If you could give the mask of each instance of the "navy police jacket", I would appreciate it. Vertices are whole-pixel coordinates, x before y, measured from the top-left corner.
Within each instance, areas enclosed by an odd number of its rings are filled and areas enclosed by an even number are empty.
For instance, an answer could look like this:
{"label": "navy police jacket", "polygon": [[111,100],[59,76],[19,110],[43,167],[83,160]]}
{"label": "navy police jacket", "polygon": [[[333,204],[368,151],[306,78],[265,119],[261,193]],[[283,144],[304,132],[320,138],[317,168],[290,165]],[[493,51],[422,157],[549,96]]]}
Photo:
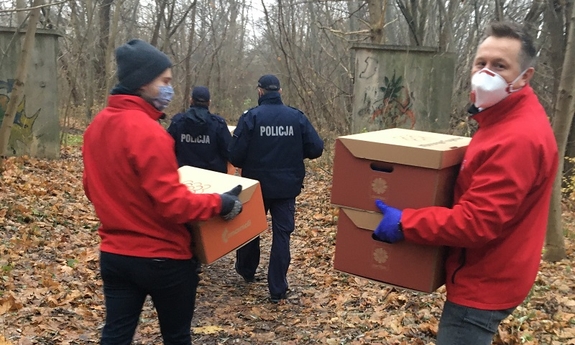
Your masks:
{"label": "navy police jacket", "polygon": [[168,129],[169,134],[175,139],[175,151],[179,167],[186,165],[225,173],[227,172],[228,154],[227,149],[231,140],[231,136],[225,120],[221,117],[210,113],[206,107],[198,106],[192,106],[184,113],[180,113],[174,116]]}
{"label": "navy police jacket", "polygon": [[233,165],[242,169],[242,176],[259,180],[264,198],[288,198],[295,197],[300,194],[305,174],[304,158],[314,159],[322,155],[324,143],[307,118],[300,110],[284,105],[279,92],[269,92],[258,99],[259,106],[249,110],[242,115],[239,120],[229,147],[230,161]]}

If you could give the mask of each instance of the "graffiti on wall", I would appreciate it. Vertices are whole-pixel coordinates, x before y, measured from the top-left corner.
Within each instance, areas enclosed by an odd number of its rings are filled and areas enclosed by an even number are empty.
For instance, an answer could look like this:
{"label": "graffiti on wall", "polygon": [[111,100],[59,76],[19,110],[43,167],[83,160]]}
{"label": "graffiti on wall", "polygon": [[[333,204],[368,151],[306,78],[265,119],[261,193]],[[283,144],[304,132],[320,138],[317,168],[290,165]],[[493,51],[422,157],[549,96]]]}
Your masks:
{"label": "graffiti on wall", "polygon": [[[36,138],[33,132],[33,126],[40,113],[41,109],[38,109],[32,116],[28,117],[26,113],[26,97],[24,96],[22,100],[18,105],[10,135],[7,151],[13,154],[25,154],[30,153],[30,149],[32,144]],[[14,81],[12,78],[7,80],[0,80],[0,123],[2,123],[10,98],[9,96],[12,91]]]}
{"label": "graffiti on wall", "polygon": [[364,79],[369,79],[374,76],[377,72],[378,67],[379,63],[378,60],[372,57],[367,57],[364,62],[365,62],[364,68],[363,69],[359,74],[359,78]]}
{"label": "graffiti on wall", "polygon": [[[407,127],[414,128],[416,122],[416,118],[413,109],[413,92],[404,84],[404,80],[401,75],[397,76],[395,70],[391,78],[384,75],[383,84],[374,86],[368,86],[364,92],[363,106],[358,110],[358,115],[369,117],[370,122],[376,124],[381,128]],[[359,79],[367,80],[378,76],[379,62],[376,58],[370,56],[365,59],[358,75]],[[373,85],[373,82],[367,84]]]}
{"label": "graffiti on wall", "polygon": [[379,90],[381,91],[382,97],[374,102],[375,109],[372,111],[370,120],[373,122],[378,122],[383,125],[382,128],[397,127],[405,127],[414,128],[416,121],[415,115],[412,109],[413,103],[413,93],[409,91],[408,87],[404,85],[402,76],[396,76],[395,70],[391,78],[385,76],[383,85],[379,86]]}

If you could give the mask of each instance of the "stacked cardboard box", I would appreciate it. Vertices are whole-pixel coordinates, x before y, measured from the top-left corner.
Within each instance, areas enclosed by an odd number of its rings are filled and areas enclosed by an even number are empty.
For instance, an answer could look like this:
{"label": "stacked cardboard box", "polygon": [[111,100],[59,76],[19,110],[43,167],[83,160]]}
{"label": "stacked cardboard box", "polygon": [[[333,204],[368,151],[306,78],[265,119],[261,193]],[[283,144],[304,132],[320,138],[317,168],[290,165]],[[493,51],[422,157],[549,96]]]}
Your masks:
{"label": "stacked cardboard box", "polygon": [[246,178],[188,166],[183,166],[179,168],[180,181],[195,193],[224,193],[241,184],[243,188],[239,198],[242,203],[243,210],[237,217],[230,221],[225,221],[218,216],[205,222],[190,224],[192,229],[192,240],[194,254],[202,263],[209,264],[249,242],[267,229],[267,222],[259,181]]}
{"label": "stacked cardboard box", "polygon": [[405,242],[389,244],[373,240],[371,235],[383,217],[374,203],[377,198],[396,208],[418,208],[428,206],[451,206],[455,180],[470,138],[427,132],[395,128],[340,137],[336,140],[331,197],[332,204],[340,207],[336,243],[334,267],[338,270],[393,285],[424,292],[432,292],[444,283],[444,266],[445,248],[441,247],[418,245]]}

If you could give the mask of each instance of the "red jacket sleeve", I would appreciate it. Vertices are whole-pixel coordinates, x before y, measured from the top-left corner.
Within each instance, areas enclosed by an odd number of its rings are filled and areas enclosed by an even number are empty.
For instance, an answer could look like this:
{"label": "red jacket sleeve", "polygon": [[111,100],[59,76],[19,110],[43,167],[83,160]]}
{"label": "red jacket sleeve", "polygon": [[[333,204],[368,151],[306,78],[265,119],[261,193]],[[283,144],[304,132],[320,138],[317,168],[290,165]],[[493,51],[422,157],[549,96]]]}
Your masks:
{"label": "red jacket sleeve", "polygon": [[178,223],[184,223],[192,221],[202,221],[218,215],[221,209],[221,197],[217,194],[199,194],[193,193],[184,185],[180,183],[177,171],[178,167],[174,149],[174,142],[170,135],[156,122],[143,121],[138,124],[137,130],[139,134],[135,136],[130,146],[129,158],[139,175],[140,183],[151,199],[157,212],[166,218]]}
{"label": "red jacket sleeve", "polygon": [[472,153],[460,174],[456,188],[456,201],[452,209],[444,207],[430,207],[418,209],[404,209],[402,216],[402,223],[406,240],[422,244],[445,245],[455,247],[479,247],[499,237],[509,223],[514,221],[524,200],[532,189],[543,183],[544,177],[540,175],[538,169],[540,157],[537,153],[541,151],[531,142],[511,135],[507,141],[491,146],[486,150],[479,150]]}

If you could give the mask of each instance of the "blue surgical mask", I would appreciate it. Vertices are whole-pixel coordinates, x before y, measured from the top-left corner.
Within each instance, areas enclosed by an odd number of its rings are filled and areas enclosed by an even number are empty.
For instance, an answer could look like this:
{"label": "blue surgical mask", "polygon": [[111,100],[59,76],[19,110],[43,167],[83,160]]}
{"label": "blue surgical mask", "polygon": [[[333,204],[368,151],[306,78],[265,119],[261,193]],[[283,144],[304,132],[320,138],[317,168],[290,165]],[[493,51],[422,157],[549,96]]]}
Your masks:
{"label": "blue surgical mask", "polygon": [[156,97],[152,100],[152,104],[157,110],[162,111],[168,106],[172,99],[174,94],[174,91],[171,85],[163,85],[158,87],[159,92],[157,97]]}

